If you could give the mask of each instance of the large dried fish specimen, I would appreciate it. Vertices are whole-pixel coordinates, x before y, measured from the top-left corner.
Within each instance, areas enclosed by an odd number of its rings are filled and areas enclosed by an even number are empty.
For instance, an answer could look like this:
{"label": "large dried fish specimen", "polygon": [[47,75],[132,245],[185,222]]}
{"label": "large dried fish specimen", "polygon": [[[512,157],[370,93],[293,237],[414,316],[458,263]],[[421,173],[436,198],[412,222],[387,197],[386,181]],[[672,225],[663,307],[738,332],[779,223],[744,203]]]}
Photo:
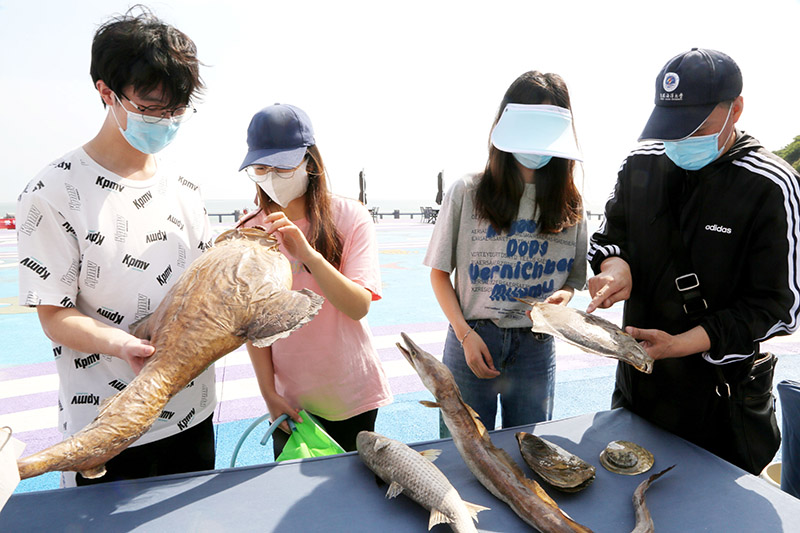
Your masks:
{"label": "large dried fish specimen", "polygon": [[181,276],[152,314],[132,326],[133,334],[140,338],[149,339],[156,349],[140,372],[123,391],[107,399],[95,420],[74,435],[51,447],[18,461],[20,477],[25,479],[56,470],[75,470],[90,479],[104,475],[106,462],[129,446],[149,429],[169,400],[216,360],[239,347],[247,340],[260,347],[271,345],[276,340],[286,336],[316,315],[324,299],[309,291],[291,291],[292,276],[289,262],[278,249],[277,241],[262,230],[249,228],[226,231],[218,238],[214,247],[202,254]]}
{"label": "large dried fish specimen", "polygon": [[506,451],[494,446],[485,428],[474,411],[464,402],[450,370],[441,362],[415,344],[405,333],[400,333],[406,345],[396,345],[419,375],[423,383],[436,399],[436,402],[421,401],[424,406],[440,408],[442,416],[451,434],[455,445],[465,463],[481,484],[495,496],[509,505],[515,513],[527,523],[542,532],[551,533],[591,532],[591,530],[569,518],[539,484],[525,476],[520,468]]}

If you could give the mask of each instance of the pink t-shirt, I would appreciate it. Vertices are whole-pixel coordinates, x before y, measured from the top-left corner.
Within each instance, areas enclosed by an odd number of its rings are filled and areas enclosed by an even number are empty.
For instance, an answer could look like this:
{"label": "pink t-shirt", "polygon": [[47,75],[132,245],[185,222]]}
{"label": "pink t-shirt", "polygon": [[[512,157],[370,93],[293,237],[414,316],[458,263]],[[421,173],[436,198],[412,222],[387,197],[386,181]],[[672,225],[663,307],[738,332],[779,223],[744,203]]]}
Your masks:
{"label": "pink t-shirt", "polygon": [[[392,398],[388,381],[372,341],[372,336],[366,317],[356,321],[345,315],[326,300],[317,316],[286,338],[276,341],[272,346],[276,390],[292,404],[329,420],[343,420],[390,403]],[[370,214],[363,205],[353,200],[332,195],[331,204],[335,226],[344,242],[340,271],[348,278],[372,292],[373,301],[381,298],[381,283],[375,232]],[[291,263],[293,275],[293,290],[306,288],[325,296],[311,274],[281,246],[281,250]],[[265,212],[259,211],[243,221],[242,226],[264,225]],[[309,224],[307,219],[292,221],[307,235]]]}

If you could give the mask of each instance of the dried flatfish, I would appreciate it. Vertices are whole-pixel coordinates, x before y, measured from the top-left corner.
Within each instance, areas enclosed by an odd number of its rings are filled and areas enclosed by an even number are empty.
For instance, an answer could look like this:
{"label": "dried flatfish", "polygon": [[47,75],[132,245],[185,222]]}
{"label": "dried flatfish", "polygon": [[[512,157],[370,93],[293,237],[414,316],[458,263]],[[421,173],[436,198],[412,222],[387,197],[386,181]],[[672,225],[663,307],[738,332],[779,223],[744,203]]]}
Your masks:
{"label": "dried flatfish", "polygon": [[636,475],[647,471],[654,465],[654,457],[649,451],[639,445],[632,442],[621,440],[617,440],[609,443],[599,456],[601,464],[608,470],[615,473],[627,475]]}
{"label": "dried flatfish", "polygon": [[652,373],[654,361],[636,340],[613,323],[598,316],[565,306],[518,298],[518,300],[531,305],[532,331],[550,334],[587,352],[620,360],[630,364],[644,373]]}
{"label": "dried flatfish", "polygon": [[639,484],[633,495],[633,501],[636,518],[636,523],[632,533],[655,533],[654,524],[649,511],[646,505],[645,496],[645,492],[654,481],[677,465],[673,465],[662,471],[652,475],[646,480]]}
{"label": "dried flatfish", "polygon": [[517,432],[515,435],[519,444],[521,455],[530,468],[549,484],[558,489],[565,492],[577,492],[589,486],[595,478],[595,467],[557,445],[535,435],[524,432]]}

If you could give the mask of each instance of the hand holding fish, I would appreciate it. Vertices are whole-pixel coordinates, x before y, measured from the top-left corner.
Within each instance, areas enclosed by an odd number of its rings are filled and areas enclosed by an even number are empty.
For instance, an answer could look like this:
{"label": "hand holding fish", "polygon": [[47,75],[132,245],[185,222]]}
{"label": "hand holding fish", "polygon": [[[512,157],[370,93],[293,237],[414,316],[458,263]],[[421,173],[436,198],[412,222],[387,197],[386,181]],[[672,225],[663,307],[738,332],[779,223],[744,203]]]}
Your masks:
{"label": "hand holding fish", "polygon": [[266,217],[267,225],[265,229],[270,235],[274,236],[291,256],[302,263],[313,276],[326,300],[336,308],[353,320],[360,320],[368,313],[372,299],[372,291],[347,277],[333,265],[309,243],[304,234],[287,216],[283,211],[273,212]]}
{"label": "hand holding fish", "polygon": [[710,340],[704,328],[697,326],[686,332],[676,335],[671,335],[663,331],[654,329],[644,329],[628,326],[624,329],[628,334],[640,341],[641,345],[650,357],[655,360],[681,357],[710,350]]}
{"label": "hand holding fish", "polygon": [[106,354],[126,361],[137,375],[155,351],[153,344],[147,339],[141,339],[121,329],[94,319],[84,314],[75,307],[45,306],[37,307],[39,318],[48,337],[55,342],[87,354],[96,353]]}
{"label": "hand holding fish", "polygon": [[277,238],[291,256],[304,263],[308,263],[317,252],[312,247],[301,230],[289,219],[283,211],[277,211],[266,216],[267,225],[265,229],[269,234]]}
{"label": "hand holding fish", "polygon": [[467,364],[477,377],[483,379],[492,379],[497,377],[501,374],[494,366],[492,358],[487,346],[481,337],[472,329],[472,333],[467,335],[462,344]]}
{"label": "hand holding fish", "polygon": [[123,343],[120,349],[118,357],[126,361],[130,366],[137,376],[147,362],[149,357],[154,354],[155,348],[150,341],[129,335],[130,338]]}
{"label": "hand holding fish", "polygon": [[[545,301],[547,303],[566,306],[571,300],[574,294],[574,288],[566,286],[559,290],[555,291],[552,295],[548,297]],[[526,313],[530,319],[530,312],[526,312]]]}
{"label": "hand holding fish", "polygon": [[598,308],[609,308],[616,302],[628,299],[631,293],[632,279],[630,267],[626,261],[619,257],[610,257],[601,263],[601,273],[588,280],[588,287],[592,300],[586,310],[589,314]]}

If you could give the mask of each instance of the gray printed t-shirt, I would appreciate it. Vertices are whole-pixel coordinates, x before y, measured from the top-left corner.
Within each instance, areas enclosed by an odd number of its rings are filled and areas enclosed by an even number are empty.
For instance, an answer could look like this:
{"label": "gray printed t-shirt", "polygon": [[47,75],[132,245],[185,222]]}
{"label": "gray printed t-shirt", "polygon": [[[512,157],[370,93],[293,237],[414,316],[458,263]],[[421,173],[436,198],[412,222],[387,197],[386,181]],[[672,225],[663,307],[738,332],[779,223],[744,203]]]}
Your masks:
{"label": "gray printed t-shirt", "polygon": [[530,306],[518,301],[514,297],[529,297],[541,301],[565,285],[581,291],[586,282],[587,229],[584,215],[579,223],[556,234],[545,234],[538,231],[538,225],[534,219],[535,197],[535,185],[526,183],[516,219],[508,233],[497,234],[487,221],[477,219],[474,208],[475,191],[480,173],[465,177],[454,183],[445,196],[423,264],[447,272],[455,272],[454,286],[465,320],[490,319],[501,328],[529,327],[531,323],[524,313]]}

